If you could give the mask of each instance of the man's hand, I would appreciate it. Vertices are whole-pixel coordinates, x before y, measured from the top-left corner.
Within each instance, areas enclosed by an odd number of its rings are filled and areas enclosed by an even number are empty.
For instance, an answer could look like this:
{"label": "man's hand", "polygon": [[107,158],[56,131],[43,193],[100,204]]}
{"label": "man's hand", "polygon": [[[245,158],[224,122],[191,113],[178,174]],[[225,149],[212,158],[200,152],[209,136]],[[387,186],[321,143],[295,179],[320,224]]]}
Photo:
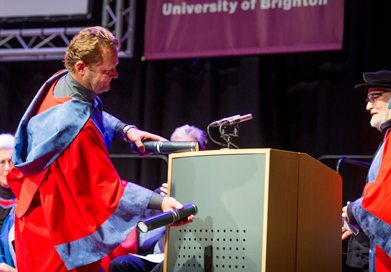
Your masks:
{"label": "man's hand", "polygon": [[[164,197],[162,204],[162,211],[165,212],[174,209],[180,209],[184,206],[174,198],[172,197]],[[186,224],[192,221],[194,217],[194,215],[190,215],[187,219],[188,220],[184,220],[170,225],[172,226],[177,226]]]}
{"label": "man's hand", "polygon": [[[343,223],[342,230],[342,240],[346,239],[348,237],[352,234],[352,232],[344,226],[344,222],[349,220],[347,213],[347,205],[342,208],[342,225]],[[349,202],[348,203],[349,205]]]}
{"label": "man's hand", "polygon": [[168,185],[167,183],[163,183],[161,187],[160,188],[160,195],[165,196],[167,196],[168,192]]}
{"label": "man's hand", "polygon": [[143,153],[146,151],[142,142],[146,140],[164,141],[168,140],[160,136],[144,131],[140,130],[136,128],[131,128],[126,132],[126,136],[129,142],[131,142],[135,144],[140,152]]}
{"label": "man's hand", "polygon": [[350,220],[348,216],[347,208],[350,202],[348,200],[346,207],[345,205],[342,209],[342,237],[341,235],[342,240],[346,239],[347,238],[353,234],[352,229],[355,233],[356,236],[358,232],[358,229],[355,228],[351,225],[349,223]]}
{"label": "man's hand", "polygon": [[176,209],[180,209],[184,206],[174,198],[172,197],[164,197],[162,202],[162,206],[161,207],[163,212],[165,212],[169,210]]}
{"label": "man's hand", "polygon": [[341,236],[342,240],[343,240],[349,237],[352,233],[352,232],[344,227],[342,227],[342,238]]}

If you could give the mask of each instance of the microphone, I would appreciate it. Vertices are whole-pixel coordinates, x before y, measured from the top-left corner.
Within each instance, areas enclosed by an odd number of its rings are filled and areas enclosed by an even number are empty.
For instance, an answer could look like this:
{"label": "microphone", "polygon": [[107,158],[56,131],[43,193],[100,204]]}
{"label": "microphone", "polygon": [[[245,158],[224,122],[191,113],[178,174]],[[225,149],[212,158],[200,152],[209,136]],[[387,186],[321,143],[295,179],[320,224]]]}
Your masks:
{"label": "microphone", "polygon": [[[153,153],[161,153],[166,154],[174,152],[177,152],[182,151],[180,152],[188,151],[195,151],[199,150],[198,142],[194,141],[147,141],[143,142],[145,149],[146,152]],[[131,145],[131,150],[134,152],[139,152],[138,148],[137,147],[133,142]]]}
{"label": "microphone", "polygon": [[141,221],[137,223],[137,229],[144,233],[157,228],[170,224],[184,220],[189,216],[197,214],[197,207],[194,203],[190,203],[185,205],[180,209],[176,209],[165,212],[148,218]]}
{"label": "microphone", "polygon": [[236,115],[218,120],[213,122],[208,125],[211,127],[216,127],[224,125],[225,126],[238,124],[252,119],[253,118],[252,114],[247,114],[242,116],[240,115]]}

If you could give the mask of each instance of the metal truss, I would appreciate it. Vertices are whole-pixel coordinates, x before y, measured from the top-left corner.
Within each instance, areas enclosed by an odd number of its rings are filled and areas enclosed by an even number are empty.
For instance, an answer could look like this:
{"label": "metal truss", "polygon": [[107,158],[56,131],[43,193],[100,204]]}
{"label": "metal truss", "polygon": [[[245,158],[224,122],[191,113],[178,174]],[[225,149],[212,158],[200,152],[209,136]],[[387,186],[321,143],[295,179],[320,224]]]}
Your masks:
{"label": "metal truss", "polygon": [[[36,28],[10,29],[0,29],[0,62],[9,61],[60,60],[63,59],[66,48],[73,36],[81,30],[84,26],[78,27]],[[136,4],[136,0],[104,0],[102,6],[102,16],[101,25],[111,30],[120,41],[119,57],[133,57],[133,44]]]}

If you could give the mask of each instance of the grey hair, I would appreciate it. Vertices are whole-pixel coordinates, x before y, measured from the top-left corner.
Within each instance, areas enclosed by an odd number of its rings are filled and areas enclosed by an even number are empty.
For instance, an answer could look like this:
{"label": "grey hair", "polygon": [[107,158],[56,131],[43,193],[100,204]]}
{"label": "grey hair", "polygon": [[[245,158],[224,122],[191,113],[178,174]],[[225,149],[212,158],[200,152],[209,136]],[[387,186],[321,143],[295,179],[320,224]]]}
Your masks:
{"label": "grey hair", "polygon": [[176,128],[172,134],[171,135],[170,139],[172,142],[175,138],[180,137],[191,137],[195,139],[199,144],[200,145],[200,149],[205,149],[207,142],[207,136],[205,132],[197,127],[186,124],[184,125]]}
{"label": "grey hair", "polygon": [[3,133],[5,134],[0,134],[0,149],[12,149],[14,146],[14,136],[8,133]]}

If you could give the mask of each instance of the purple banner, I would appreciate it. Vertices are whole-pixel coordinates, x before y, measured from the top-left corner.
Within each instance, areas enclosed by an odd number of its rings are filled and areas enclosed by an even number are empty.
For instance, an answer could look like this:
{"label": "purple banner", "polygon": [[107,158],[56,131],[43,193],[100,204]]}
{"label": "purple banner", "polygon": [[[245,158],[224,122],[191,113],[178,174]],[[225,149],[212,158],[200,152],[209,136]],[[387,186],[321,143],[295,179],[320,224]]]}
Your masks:
{"label": "purple banner", "polygon": [[342,49],[344,13],[344,0],[339,0],[148,0],[146,17],[144,59],[160,59],[223,56],[313,51],[337,50]]}

